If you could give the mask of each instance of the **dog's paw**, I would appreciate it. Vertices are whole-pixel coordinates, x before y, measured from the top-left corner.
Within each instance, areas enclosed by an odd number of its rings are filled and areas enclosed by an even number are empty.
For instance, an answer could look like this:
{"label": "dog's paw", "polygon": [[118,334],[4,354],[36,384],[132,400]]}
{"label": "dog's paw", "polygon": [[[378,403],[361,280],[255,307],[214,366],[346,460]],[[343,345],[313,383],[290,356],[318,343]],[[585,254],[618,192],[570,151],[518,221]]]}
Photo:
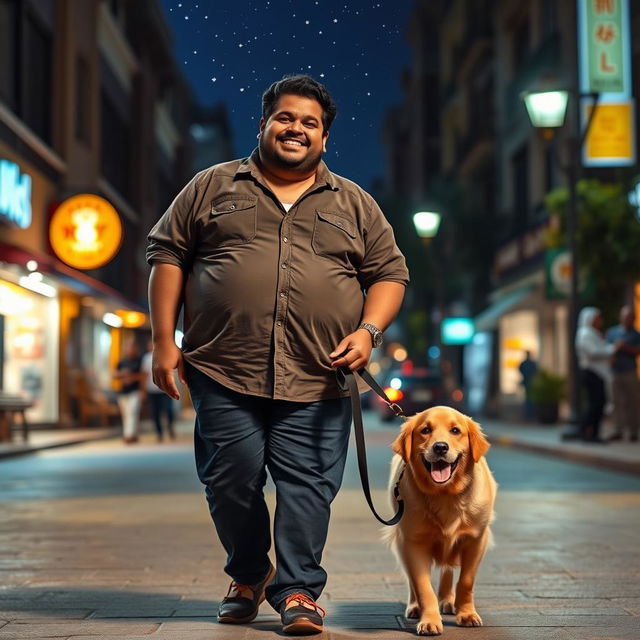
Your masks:
{"label": "dog's paw", "polygon": [[474,609],[470,611],[460,612],[456,617],[456,623],[458,626],[471,627],[479,627],[483,625],[482,619],[479,615]]}
{"label": "dog's paw", "polygon": [[420,618],[420,608],[417,603],[413,602],[408,604],[405,610],[405,618],[410,619],[416,619]]}
{"label": "dog's paw", "polygon": [[431,616],[427,618],[423,618],[417,623],[416,630],[417,635],[440,635],[443,631],[443,625],[441,617],[439,616]]}
{"label": "dog's paw", "polygon": [[454,601],[453,595],[449,598],[442,599],[439,603],[439,609],[442,614],[455,614]]}

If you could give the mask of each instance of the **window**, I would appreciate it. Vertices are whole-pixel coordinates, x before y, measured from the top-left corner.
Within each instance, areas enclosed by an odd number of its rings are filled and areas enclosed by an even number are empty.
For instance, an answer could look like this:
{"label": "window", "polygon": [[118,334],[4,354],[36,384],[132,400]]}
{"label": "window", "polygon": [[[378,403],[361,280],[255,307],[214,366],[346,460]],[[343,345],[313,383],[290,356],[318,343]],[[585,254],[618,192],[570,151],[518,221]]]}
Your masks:
{"label": "window", "polygon": [[129,128],[105,91],[103,90],[101,96],[101,137],[102,167],[103,175],[120,194],[130,200],[130,158],[129,154],[130,144]]}
{"label": "window", "polygon": [[33,15],[27,14],[24,29],[25,44],[24,48],[25,56],[22,75],[24,104],[20,114],[27,125],[47,143],[51,144],[52,66],[52,42],[50,34],[43,28]]}
{"label": "window", "polygon": [[513,70],[515,74],[523,65],[528,57],[530,45],[530,26],[528,20],[522,20],[518,26],[514,29],[513,34],[512,49],[513,47]]}
{"label": "window", "polygon": [[528,169],[528,158],[527,147],[523,146],[518,152],[514,154],[512,161],[513,199],[514,223],[514,233],[519,234],[526,230],[529,220],[529,192]]}
{"label": "window", "polygon": [[542,31],[545,37],[554,33],[557,29],[557,0],[543,0],[542,3],[541,15],[542,21]]}
{"label": "window", "polygon": [[75,106],[75,133],[77,140],[90,144],[90,119],[91,107],[90,76],[89,65],[86,59],[82,56],[78,56],[76,60]]}
{"label": "window", "polygon": [[0,0],[0,98],[10,106],[13,110],[17,110],[18,98],[18,62],[17,17],[16,4],[11,0]]}

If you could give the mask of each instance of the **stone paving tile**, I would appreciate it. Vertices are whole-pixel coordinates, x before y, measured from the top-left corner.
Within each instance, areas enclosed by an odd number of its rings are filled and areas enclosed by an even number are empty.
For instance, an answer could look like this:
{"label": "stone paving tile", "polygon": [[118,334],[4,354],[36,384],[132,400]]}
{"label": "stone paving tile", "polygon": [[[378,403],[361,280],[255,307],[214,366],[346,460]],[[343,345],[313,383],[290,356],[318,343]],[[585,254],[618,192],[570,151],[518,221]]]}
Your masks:
{"label": "stone paving tile", "polygon": [[68,623],[60,622],[56,620],[46,624],[40,623],[9,623],[0,629],[0,640],[29,640],[39,637],[67,637],[77,634],[91,635],[94,637],[98,635],[119,635],[126,638],[130,635],[151,635],[161,626],[157,623],[129,621],[116,623],[96,621],[95,622],[75,621]]}

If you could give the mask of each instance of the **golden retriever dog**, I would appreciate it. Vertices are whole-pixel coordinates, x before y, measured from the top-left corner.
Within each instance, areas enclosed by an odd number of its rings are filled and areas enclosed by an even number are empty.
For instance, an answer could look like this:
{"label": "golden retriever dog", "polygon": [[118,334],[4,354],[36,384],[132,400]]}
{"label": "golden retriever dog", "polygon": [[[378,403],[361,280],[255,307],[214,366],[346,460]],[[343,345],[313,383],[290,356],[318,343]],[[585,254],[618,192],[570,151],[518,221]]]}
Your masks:
{"label": "golden retriever dog", "polygon": [[[442,613],[456,615],[456,623],[461,626],[482,626],[482,620],[474,606],[473,589],[477,570],[491,539],[490,529],[497,486],[484,457],[490,446],[478,423],[454,409],[438,405],[407,419],[392,447],[396,454],[392,461],[389,485],[392,503],[395,507],[394,488],[399,481],[400,498],[404,500],[405,510],[401,521],[384,533],[406,574],[408,585],[408,600],[404,616],[418,619],[416,630],[418,635],[437,635],[443,632]],[[437,597],[430,581],[431,568],[434,563],[441,568]],[[453,591],[454,567],[460,566],[458,583]]]}

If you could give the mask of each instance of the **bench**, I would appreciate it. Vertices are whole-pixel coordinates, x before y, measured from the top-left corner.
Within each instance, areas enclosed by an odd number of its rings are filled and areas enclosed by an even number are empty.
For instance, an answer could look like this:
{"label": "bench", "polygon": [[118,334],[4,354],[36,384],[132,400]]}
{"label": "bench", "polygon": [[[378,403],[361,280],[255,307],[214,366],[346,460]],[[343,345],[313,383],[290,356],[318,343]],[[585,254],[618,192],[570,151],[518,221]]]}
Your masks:
{"label": "bench", "polygon": [[33,406],[33,402],[21,396],[0,393],[0,442],[12,442],[13,427],[17,415],[20,415],[22,430],[22,435],[24,442],[28,441],[29,433],[29,426],[25,414],[25,410]]}

